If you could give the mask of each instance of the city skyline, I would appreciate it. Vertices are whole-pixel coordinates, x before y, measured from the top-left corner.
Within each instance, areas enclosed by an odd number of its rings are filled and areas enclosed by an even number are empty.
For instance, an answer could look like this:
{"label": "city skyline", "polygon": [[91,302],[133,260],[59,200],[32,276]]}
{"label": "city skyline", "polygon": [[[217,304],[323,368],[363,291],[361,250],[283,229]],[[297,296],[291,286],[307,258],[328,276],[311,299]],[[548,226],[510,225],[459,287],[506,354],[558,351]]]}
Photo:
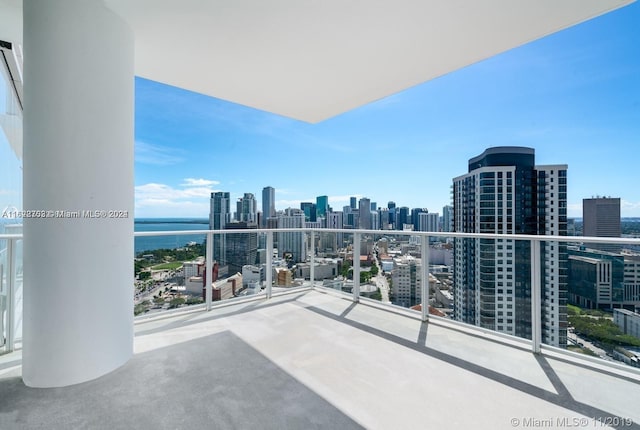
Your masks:
{"label": "city skyline", "polygon": [[466,160],[493,146],[522,146],[535,148],[538,164],[568,164],[568,217],[582,217],[582,199],[598,195],[621,197],[621,216],[640,216],[640,189],[634,185],[638,178],[635,163],[640,146],[640,34],[632,23],[640,21],[640,4],[634,4],[317,124],[304,123],[139,78],[136,79],[136,217],[207,217],[211,191],[228,191],[233,202],[248,192],[260,198],[264,186],[275,187],[275,209],[280,210],[326,195],[335,211],[349,204],[349,196],[366,197],[384,207],[390,199],[400,206],[428,208],[430,212],[442,212],[442,207],[449,204],[452,179],[466,172]]}

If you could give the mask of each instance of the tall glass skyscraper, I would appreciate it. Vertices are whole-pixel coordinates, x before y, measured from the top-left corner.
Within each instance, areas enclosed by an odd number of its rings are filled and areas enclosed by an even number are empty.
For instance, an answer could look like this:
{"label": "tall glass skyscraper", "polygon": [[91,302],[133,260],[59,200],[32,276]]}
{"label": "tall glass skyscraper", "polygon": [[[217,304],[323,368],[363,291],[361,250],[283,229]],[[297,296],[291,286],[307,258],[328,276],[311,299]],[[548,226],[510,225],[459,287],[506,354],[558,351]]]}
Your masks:
{"label": "tall glass skyscraper", "polygon": [[[228,266],[228,272],[230,276],[241,271],[244,265],[252,265],[256,264],[257,248],[258,239],[256,233],[230,233],[225,235],[226,247],[226,262]],[[257,229],[257,224],[250,222],[241,221],[226,223],[226,229],[233,230],[242,230]]]}
{"label": "tall glass skyscraper", "polygon": [[371,207],[371,203],[370,199],[366,198],[361,198],[359,201],[359,229],[371,229],[372,227]]}
{"label": "tall glass skyscraper", "polygon": [[[567,236],[566,209],[567,165],[536,166],[534,149],[521,147],[497,147],[487,149],[480,155],[469,160],[468,173],[453,179],[454,199],[454,231],[469,233],[520,234]],[[455,238],[454,269],[455,316],[457,320],[525,338],[531,338],[531,298],[530,245],[529,241]],[[562,347],[566,346],[567,252],[565,243],[543,242],[541,247],[543,343]]]}
{"label": "tall glass skyscraper", "polygon": [[321,217],[326,218],[326,215],[329,210],[328,197],[329,196],[318,196],[316,199],[316,211],[317,217]]}
{"label": "tall glass skyscraper", "polygon": [[[225,229],[226,224],[231,221],[230,206],[230,192],[213,192],[211,195],[210,204],[209,227],[210,230],[221,230]],[[215,235],[213,242],[213,259],[221,265],[226,264],[226,250],[225,235]]]}
{"label": "tall glass skyscraper", "polygon": [[300,209],[304,212],[305,216],[305,221],[311,222],[315,222],[317,219],[317,208],[315,204],[311,202],[301,202],[300,207]]}
{"label": "tall glass skyscraper", "polygon": [[254,195],[251,193],[244,193],[244,196],[237,201],[236,212],[236,221],[251,223],[257,222],[257,202]]}
{"label": "tall glass skyscraper", "polygon": [[449,205],[443,207],[442,212],[442,231],[444,232],[448,232],[453,231],[453,207]]}
{"label": "tall glass skyscraper", "polygon": [[268,186],[263,188],[262,193],[262,219],[261,225],[263,228],[267,226],[267,220],[276,216],[275,205],[275,188]]}

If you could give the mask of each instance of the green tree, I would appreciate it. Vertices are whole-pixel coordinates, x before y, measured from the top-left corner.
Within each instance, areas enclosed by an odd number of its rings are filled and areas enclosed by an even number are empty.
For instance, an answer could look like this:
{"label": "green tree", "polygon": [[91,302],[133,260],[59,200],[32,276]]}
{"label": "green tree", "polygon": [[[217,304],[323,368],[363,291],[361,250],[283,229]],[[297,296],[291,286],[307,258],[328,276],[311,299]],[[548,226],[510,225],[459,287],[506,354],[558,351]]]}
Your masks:
{"label": "green tree", "polygon": [[134,306],[134,316],[147,312],[149,310],[150,302],[146,301],[144,301]]}
{"label": "green tree", "polygon": [[340,272],[340,276],[341,275],[346,279],[351,279],[352,277],[351,264],[348,260],[344,260],[341,266]]}
{"label": "green tree", "polygon": [[370,272],[368,271],[361,271],[360,274],[360,283],[363,284],[368,283],[370,280],[372,276]]}
{"label": "green tree", "polygon": [[200,297],[190,297],[186,299],[186,304],[189,305],[199,304],[204,302],[204,300]]}
{"label": "green tree", "polygon": [[184,298],[180,297],[176,297],[170,301],[169,308],[171,309],[176,308],[184,304],[185,304],[186,300]]}

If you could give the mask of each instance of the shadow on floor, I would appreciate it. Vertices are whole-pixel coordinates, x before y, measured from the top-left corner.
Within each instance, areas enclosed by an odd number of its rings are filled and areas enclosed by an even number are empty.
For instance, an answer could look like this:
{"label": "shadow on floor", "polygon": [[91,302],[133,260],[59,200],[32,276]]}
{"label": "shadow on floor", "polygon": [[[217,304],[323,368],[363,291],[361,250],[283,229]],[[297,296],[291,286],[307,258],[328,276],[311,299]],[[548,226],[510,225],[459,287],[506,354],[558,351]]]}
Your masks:
{"label": "shadow on floor", "polygon": [[0,382],[0,429],[205,429],[361,429],[362,427],[322,398],[290,376],[249,345],[230,332],[223,332],[214,335],[136,355],[123,367],[96,380],[64,388],[35,389],[26,387],[19,376]]}

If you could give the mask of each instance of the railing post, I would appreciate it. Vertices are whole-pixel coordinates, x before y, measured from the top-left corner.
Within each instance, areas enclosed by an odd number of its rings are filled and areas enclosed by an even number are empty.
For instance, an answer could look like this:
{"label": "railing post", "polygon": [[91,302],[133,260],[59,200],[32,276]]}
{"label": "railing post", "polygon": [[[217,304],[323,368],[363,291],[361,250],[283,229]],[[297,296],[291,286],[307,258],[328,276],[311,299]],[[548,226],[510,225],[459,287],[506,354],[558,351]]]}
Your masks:
{"label": "railing post", "polygon": [[267,235],[266,271],[266,298],[270,299],[272,295],[272,286],[273,278],[272,280],[273,268],[273,232],[268,230]]}
{"label": "railing post", "polygon": [[541,349],[541,332],[542,328],[541,319],[541,277],[540,250],[541,248],[539,239],[531,239],[531,302],[532,346],[532,353],[540,353]]}
{"label": "railing post", "polygon": [[205,278],[206,282],[205,289],[205,296],[206,310],[210,312],[212,305],[212,294],[213,272],[213,234],[210,230],[207,234],[206,249],[206,260],[205,271],[206,269]]}
{"label": "railing post", "polygon": [[423,322],[428,320],[429,310],[429,236],[424,234],[421,238],[421,300],[422,320]]}
{"label": "railing post", "polygon": [[361,247],[360,238],[361,234],[354,231],[353,250],[353,302],[359,302],[360,290],[360,245]]}
{"label": "railing post", "polygon": [[15,342],[15,276],[14,247],[16,239],[11,238],[7,240],[7,273],[6,271],[7,289],[6,304],[7,308],[6,317],[6,341],[5,343],[7,352],[14,352]]}
{"label": "railing post", "polygon": [[310,282],[312,287],[314,286],[315,274],[315,230],[311,230],[310,235],[311,246],[310,251]]}

